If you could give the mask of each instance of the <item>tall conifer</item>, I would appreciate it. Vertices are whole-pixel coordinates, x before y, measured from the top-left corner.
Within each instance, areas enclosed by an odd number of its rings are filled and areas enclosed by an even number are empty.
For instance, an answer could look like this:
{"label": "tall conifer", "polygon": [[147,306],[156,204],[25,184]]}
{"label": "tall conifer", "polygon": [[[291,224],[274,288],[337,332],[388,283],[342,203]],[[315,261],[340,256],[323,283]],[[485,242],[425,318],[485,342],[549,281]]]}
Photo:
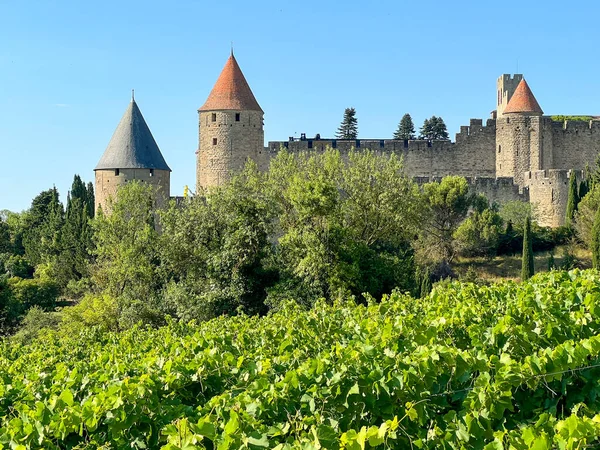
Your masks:
{"label": "tall conifer", "polygon": [[406,113],[402,118],[398,126],[398,128],[394,134],[394,139],[403,140],[409,140],[415,138],[415,131],[414,124],[410,115],[410,114]]}
{"label": "tall conifer", "polygon": [[337,131],[336,136],[337,139],[357,139],[358,134],[358,130],[356,114],[356,110],[352,107],[353,108],[346,108],[344,114],[344,118]]}
{"label": "tall conifer", "polygon": [[567,206],[565,218],[565,226],[571,228],[574,217],[575,211],[577,210],[578,200],[579,202],[577,182],[574,169],[572,170],[570,175],[569,184],[569,189]]}
{"label": "tall conifer", "polygon": [[522,268],[521,277],[523,281],[528,279],[533,276],[534,272],[534,259],[532,246],[531,229],[531,221],[529,217],[527,217],[525,225],[525,229],[523,239],[522,264]]}

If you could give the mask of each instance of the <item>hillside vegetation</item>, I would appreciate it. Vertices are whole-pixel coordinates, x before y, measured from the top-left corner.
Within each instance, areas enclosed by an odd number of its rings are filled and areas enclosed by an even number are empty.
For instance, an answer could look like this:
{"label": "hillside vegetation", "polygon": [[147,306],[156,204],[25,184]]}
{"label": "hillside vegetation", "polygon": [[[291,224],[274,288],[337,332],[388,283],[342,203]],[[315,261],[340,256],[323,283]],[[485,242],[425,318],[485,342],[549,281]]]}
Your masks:
{"label": "hillside vegetation", "polygon": [[307,311],[291,301],[282,305],[281,309],[264,317],[242,315],[219,318],[198,325],[174,322],[157,329],[135,328],[115,334],[92,328],[77,334],[48,330],[27,345],[5,340],[0,351],[0,445],[4,448],[151,448],[174,449],[213,448],[460,448],[513,449],[589,448],[600,445],[600,387],[600,278],[596,271],[551,272],[522,283],[507,282],[489,287],[455,283],[437,289],[421,300],[397,292],[379,302],[319,302]]}

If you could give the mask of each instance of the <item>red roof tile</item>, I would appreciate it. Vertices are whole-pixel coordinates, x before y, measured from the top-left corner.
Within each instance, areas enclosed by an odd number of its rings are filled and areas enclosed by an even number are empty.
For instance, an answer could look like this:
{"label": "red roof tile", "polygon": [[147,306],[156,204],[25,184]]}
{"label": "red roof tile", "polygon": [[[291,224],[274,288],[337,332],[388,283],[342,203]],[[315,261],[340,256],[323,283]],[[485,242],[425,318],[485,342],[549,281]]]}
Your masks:
{"label": "red roof tile", "polygon": [[222,110],[243,110],[262,111],[251,90],[233,54],[231,54],[224,67],[208,98],[199,111]]}
{"label": "red roof tile", "polygon": [[503,112],[504,114],[509,113],[535,113],[544,114],[540,106],[524,78],[519,84]]}

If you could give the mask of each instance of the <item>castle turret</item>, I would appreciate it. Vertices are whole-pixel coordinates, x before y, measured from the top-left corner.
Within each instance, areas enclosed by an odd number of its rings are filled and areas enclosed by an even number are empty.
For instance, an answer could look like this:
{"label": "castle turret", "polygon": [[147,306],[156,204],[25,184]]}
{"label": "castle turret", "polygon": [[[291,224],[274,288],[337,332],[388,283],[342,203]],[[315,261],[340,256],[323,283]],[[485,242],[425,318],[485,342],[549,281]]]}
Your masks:
{"label": "castle turret", "polygon": [[[500,177],[513,177],[519,185],[524,185],[524,172],[540,170],[544,167],[543,124],[542,116],[543,112],[526,81],[522,78],[503,111],[502,117],[498,117],[496,132],[496,175]],[[551,158],[550,152],[546,157]]]}
{"label": "castle turret", "polygon": [[512,97],[516,89],[519,84],[523,79],[523,74],[516,74],[512,75],[508,74],[502,74],[497,80],[497,117],[502,117],[505,108]]}
{"label": "castle turret", "polygon": [[161,205],[168,201],[170,194],[170,169],[162,155],[156,142],[136,102],[133,97],[127,108],[95,170],[96,207],[101,206],[106,211],[109,198],[114,198],[119,187],[131,180],[140,180],[151,184],[157,187],[157,205]]}
{"label": "castle turret", "polygon": [[252,159],[260,165],[263,158],[264,146],[263,111],[256,100],[232,52],[223,69],[207,100],[199,110],[199,147],[197,153],[197,190],[222,184],[230,178],[231,174],[242,169],[248,159]]}

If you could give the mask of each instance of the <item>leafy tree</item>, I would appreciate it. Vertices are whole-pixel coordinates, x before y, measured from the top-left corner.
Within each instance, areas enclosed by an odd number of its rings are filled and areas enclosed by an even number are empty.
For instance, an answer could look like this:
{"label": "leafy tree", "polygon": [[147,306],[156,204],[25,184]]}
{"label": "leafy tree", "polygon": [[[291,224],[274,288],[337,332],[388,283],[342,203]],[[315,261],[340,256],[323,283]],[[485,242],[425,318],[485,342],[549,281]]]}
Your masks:
{"label": "leafy tree", "polygon": [[575,213],[573,228],[579,240],[580,240],[589,248],[591,248],[592,236],[593,235],[592,231],[594,224],[596,213],[600,207],[600,184],[596,184],[591,187],[589,192],[582,198]]}
{"label": "leafy tree", "polygon": [[532,277],[534,273],[534,260],[532,244],[531,227],[531,222],[529,218],[527,218],[525,224],[525,228],[523,240],[522,265],[521,277],[523,281],[524,281]]}
{"label": "leafy tree", "polygon": [[119,300],[120,313],[124,323],[134,323],[140,320],[147,322],[162,322],[163,313],[160,309],[157,298],[162,285],[158,269],[158,233],[155,227],[155,216],[154,189],[150,184],[134,181],[120,188],[114,201],[109,202],[110,214],[96,216],[93,225],[94,236],[96,243],[95,253],[97,258],[92,277],[98,290]]}
{"label": "leafy tree", "polygon": [[433,116],[429,119],[425,119],[425,120],[420,130],[420,139],[433,140],[449,140],[449,136],[447,130],[444,120],[441,117]]}
{"label": "leafy tree", "polygon": [[397,129],[394,134],[394,139],[403,140],[409,140],[415,138],[415,131],[414,124],[410,115],[410,114],[406,113],[402,118],[399,124]]}
{"label": "leafy tree", "polygon": [[466,220],[462,222],[454,234],[454,238],[460,251],[467,256],[491,256],[495,254],[497,250],[502,232],[503,221],[495,208],[491,206],[485,197],[480,196],[475,203],[473,211]]}
{"label": "leafy tree", "polygon": [[279,209],[277,259],[282,278],[279,284],[270,290],[269,303],[274,304],[285,298],[297,297],[309,303],[320,297],[331,299],[343,292],[359,295],[364,292],[377,296],[397,286],[412,289],[414,270],[408,240],[416,231],[418,212],[416,185],[404,174],[401,161],[394,156],[378,156],[369,151],[349,153],[347,164],[337,151],[329,149],[323,154],[291,154],[284,151],[273,160],[269,174],[270,191]]}
{"label": "leafy tree", "polygon": [[343,120],[336,133],[336,139],[356,139],[358,135],[358,128],[357,123],[356,112],[355,108],[351,107],[345,109]]}
{"label": "leafy tree", "polygon": [[502,204],[499,209],[499,213],[504,222],[511,225],[512,228],[517,232],[522,234],[528,217],[533,223],[537,217],[537,211],[534,205],[528,202],[515,201],[511,201]]}
{"label": "leafy tree", "polygon": [[473,197],[470,192],[466,179],[458,176],[449,176],[443,178],[441,182],[433,182],[423,185],[423,191],[421,204],[425,215],[421,228],[419,239],[416,244],[420,253],[425,260],[436,261],[440,260],[451,261],[456,253],[454,234],[460,224],[466,217],[470,207],[473,203]]}
{"label": "leafy tree", "polygon": [[193,319],[206,320],[220,315],[234,313],[240,306],[246,314],[266,313],[264,302],[267,289],[273,282],[276,272],[269,267],[269,259],[273,252],[270,238],[273,234],[275,207],[267,196],[264,181],[265,175],[260,173],[255,164],[250,162],[241,174],[237,175],[227,184],[209,191],[205,197],[196,196],[180,205],[173,205],[161,214],[162,233],[160,241],[162,267],[168,282],[165,298],[174,308],[178,316],[186,321]]}
{"label": "leafy tree", "polygon": [[594,219],[592,231],[591,236],[591,240],[592,262],[594,268],[599,269],[600,267],[600,207],[596,212]]}
{"label": "leafy tree", "polygon": [[570,175],[569,184],[568,199],[565,218],[565,226],[571,229],[572,224],[579,200],[578,195],[578,189],[576,177],[574,171],[572,170]]}

